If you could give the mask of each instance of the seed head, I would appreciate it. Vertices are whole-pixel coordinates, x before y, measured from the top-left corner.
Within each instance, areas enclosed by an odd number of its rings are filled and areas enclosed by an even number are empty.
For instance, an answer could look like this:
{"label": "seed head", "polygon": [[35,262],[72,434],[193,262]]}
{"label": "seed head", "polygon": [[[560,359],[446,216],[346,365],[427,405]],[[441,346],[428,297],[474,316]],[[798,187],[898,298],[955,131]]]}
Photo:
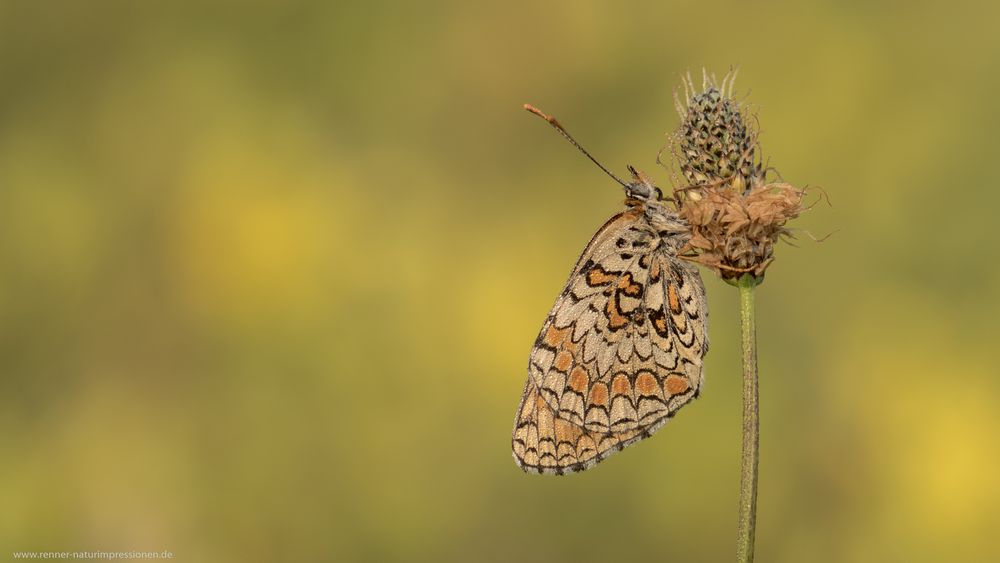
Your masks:
{"label": "seed head", "polygon": [[802,211],[803,190],[783,182],[768,183],[759,159],[760,150],[755,125],[746,118],[750,115],[741,104],[732,98],[732,83],[736,73],[730,72],[719,85],[705,74],[701,91],[696,90],[689,76],[684,81],[685,103],[675,93],[675,100],[683,121],[673,136],[674,155],[683,176],[689,184],[674,191],[681,216],[690,224],[692,236],[688,246],[694,260],[714,270],[724,279],[731,280],[749,272],[760,279],[773,259],[773,247],[781,236],[792,236],[784,224]]}
{"label": "seed head", "polygon": [[725,178],[742,183],[745,191],[764,181],[760,163],[756,158],[757,141],[755,129],[747,126],[741,107],[718,87],[712,85],[700,93],[693,94],[695,89],[687,81],[685,90],[692,93],[685,109],[677,99],[682,122],[676,134],[677,150],[681,171],[690,184],[702,184]]}

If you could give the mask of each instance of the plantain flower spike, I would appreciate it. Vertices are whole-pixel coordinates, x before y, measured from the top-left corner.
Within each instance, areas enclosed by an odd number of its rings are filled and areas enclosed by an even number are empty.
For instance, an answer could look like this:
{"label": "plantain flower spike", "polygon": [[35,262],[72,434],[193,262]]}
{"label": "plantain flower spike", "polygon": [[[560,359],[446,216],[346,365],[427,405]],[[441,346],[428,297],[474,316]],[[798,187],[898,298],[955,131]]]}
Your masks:
{"label": "plantain flower spike", "polygon": [[804,190],[783,182],[768,182],[767,169],[761,165],[756,119],[746,107],[731,96],[736,72],[730,71],[720,83],[703,72],[702,89],[697,91],[689,74],[683,81],[684,100],[677,91],[673,97],[682,122],[672,135],[670,147],[687,185],[673,190],[679,212],[690,226],[692,235],[686,249],[690,259],[711,269],[731,283],[745,274],[752,274],[759,283],[773,259],[774,246],[781,237],[793,238],[785,223],[801,214]]}

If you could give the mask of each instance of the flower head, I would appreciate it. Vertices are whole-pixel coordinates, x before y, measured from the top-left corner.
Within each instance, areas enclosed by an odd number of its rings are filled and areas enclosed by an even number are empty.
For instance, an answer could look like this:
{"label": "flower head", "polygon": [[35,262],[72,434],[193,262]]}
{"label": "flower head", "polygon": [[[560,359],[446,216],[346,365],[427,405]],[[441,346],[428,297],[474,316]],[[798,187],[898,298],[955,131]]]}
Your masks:
{"label": "flower head", "polygon": [[692,235],[687,248],[692,254],[691,259],[717,272],[723,279],[732,280],[748,273],[760,279],[773,259],[773,247],[781,236],[791,236],[784,224],[802,212],[804,190],[783,182],[767,182],[767,169],[761,166],[757,127],[745,106],[732,98],[732,83],[736,73],[728,73],[719,84],[705,74],[701,92],[697,91],[689,76],[684,81],[685,102],[675,93],[675,101],[683,122],[671,137],[674,156],[688,185],[675,189],[674,193],[680,214],[690,225]]}

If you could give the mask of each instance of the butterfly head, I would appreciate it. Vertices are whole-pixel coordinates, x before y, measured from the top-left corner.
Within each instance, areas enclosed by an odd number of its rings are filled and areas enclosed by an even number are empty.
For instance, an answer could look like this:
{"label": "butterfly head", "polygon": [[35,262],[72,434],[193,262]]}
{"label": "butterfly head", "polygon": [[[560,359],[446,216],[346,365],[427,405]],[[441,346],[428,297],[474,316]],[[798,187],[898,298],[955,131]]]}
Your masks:
{"label": "butterfly head", "polygon": [[640,200],[640,202],[657,201],[662,200],[663,195],[661,190],[654,185],[649,177],[629,164],[628,169],[632,175],[632,181],[625,185],[626,196],[630,199]]}
{"label": "butterfly head", "polygon": [[690,229],[688,225],[664,200],[662,191],[652,183],[651,179],[645,174],[631,166],[627,167],[632,175],[632,181],[625,185],[627,206],[641,209],[650,225],[661,235],[668,238],[677,243],[678,248],[683,245],[690,233]]}

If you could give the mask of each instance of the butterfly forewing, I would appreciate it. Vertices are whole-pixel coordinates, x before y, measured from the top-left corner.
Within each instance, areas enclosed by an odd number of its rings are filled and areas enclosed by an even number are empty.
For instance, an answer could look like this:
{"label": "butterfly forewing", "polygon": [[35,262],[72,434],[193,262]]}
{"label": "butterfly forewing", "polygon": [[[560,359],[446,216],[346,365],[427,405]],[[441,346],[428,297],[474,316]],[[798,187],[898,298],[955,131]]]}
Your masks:
{"label": "butterfly forewing", "polygon": [[583,470],[627,445],[653,434],[676,411],[698,394],[703,379],[702,359],[707,350],[707,308],[703,286],[696,268],[677,259],[675,245],[663,238],[676,235],[658,233],[639,204],[612,218],[598,231],[580,257],[564,289],[544,323],[530,355],[527,382],[514,424],[513,451],[518,464],[528,472],[560,473]]}

